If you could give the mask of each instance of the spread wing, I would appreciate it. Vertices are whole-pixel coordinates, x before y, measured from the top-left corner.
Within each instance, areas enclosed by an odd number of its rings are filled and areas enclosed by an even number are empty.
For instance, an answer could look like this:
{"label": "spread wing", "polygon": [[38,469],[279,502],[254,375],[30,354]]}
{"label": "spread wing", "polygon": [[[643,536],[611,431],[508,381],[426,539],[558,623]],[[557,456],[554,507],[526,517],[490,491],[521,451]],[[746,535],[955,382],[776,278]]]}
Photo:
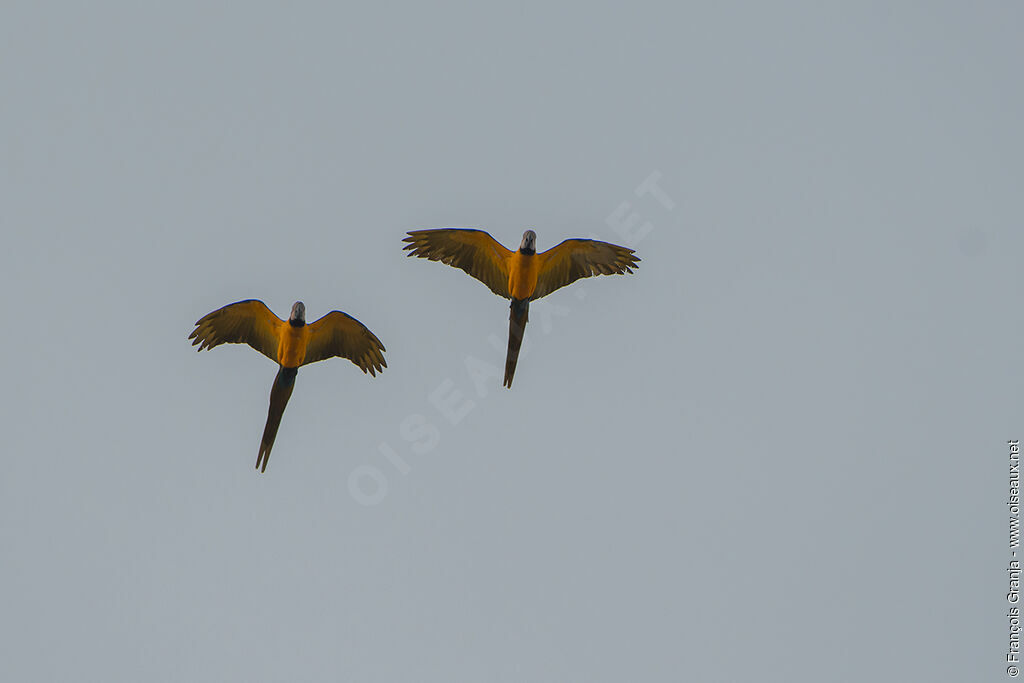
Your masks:
{"label": "spread wing", "polygon": [[258,300],[245,300],[225,306],[206,315],[197,322],[195,328],[189,336],[193,346],[198,345],[198,350],[211,349],[223,343],[245,343],[277,363],[277,356],[280,326],[287,324],[272,313],[264,303]]}
{"label": "spread wing", "polygon": [[569,239],[546,251],[538,254],[540,260],[537,285],[530,300],[540,298],[581,278],[597,275],[632,273],[632,269],[638,268],[639,258],[635,257],[633,250],[601,241],[582,239]]}
{"label": "spread wing", "polygon": [[308,325],[309,337],[303,365],[334,357],[342,357],[350,360],[365,372],[369,372],[373,376],[387,366],[383,356],[384,346],[372,332],[356,319],[340,311],[332,311],[318,320]]}
{"label": "spread wing", "polygon": [[512,253],[482,230],[458,228],[443,228],[441,229],[411,231],[403,241],[409,243],[403,249],[409,251],[409,256],[415,256],[441,262],[461,269],[486,285],[497,295],[510,299],[508,284],[509,275],[508,264]]}

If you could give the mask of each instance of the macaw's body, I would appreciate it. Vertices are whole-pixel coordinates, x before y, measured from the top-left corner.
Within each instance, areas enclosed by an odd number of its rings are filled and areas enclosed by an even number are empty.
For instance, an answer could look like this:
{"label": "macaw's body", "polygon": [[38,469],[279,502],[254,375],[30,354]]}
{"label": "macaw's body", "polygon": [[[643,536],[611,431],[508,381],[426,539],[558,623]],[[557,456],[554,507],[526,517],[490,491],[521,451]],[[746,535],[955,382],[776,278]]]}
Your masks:
{"label": "macaw's body", "polygon": [[536,233],[532,230],[525,231],[519,250],[509,251],[484,231],[464,228],[442,228],[444,229],[410,231],[404,241],[410,255],[441,262],[459,268],[488,286],[495,294],[511,300],[509,337],[503,386],[511,387],[528,315],[529,303],[581,278],[595,275],[632,273],[639,261],[631,249],[595,240],[569,239],[542,253],[536,252]]}
{"label": "macaw's body", "polygon": [[339,311],[333,311],[308,326],[305,321],[305,308],[303,302],[296,302],[287,321],[279,319],[259,300],[245,300],[226,306],[200,318],[189,337],[199,350],[210,349],[223,343],[245,343],[279,364],[279,369],[271,390],[269,411],[256,464],[257,469],[265,471],[283,413],[292,392],[298,367],[333,357],[345,357],[372,376],[387,366],[383,356],[384,346],[368,329],[355,319]]}

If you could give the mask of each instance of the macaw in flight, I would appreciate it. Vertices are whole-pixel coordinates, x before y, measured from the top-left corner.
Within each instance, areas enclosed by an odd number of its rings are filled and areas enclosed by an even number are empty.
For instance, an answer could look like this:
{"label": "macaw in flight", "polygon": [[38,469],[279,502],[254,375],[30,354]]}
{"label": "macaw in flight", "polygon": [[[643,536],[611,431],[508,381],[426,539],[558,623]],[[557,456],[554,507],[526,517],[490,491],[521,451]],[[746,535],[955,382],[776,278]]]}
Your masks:
{"label": "macaw in flight", "polygon": [[383,356],[385,348],[377,337],[356,319],[340,311],[333,311],[307,326],[305,319],[305,305],[300,301],[294,303],[288,321],[281,320],[260,300],[245,300],[225,306],[200,318],[189,337],[198,350],[211,349],[223,343],[245,343],[280,365],[271,390],[269,411],[255,468],[265,471],[284,410],[293,390],[297,369],[301,366],[334,357],[346,358],[373,377],[387,366]]}
{"label": "macaw in flight", "polygon": [[597,275],[632,273],[640,260],[631,249],[596,240],[584,239],[569,239],[548,250],[538,254],[536,250],[536,233],[532,230],[525,231],[519,249],[511,252],[483,230],[460,228],[409,231],[403,241],[409,243],[402,249],[410,251],[408,255],[441,262],[461,269],[490,288],[495,294],[511,300],[509,336],[503,385],[510,389],[528,316],[529,303],[581,278]]}

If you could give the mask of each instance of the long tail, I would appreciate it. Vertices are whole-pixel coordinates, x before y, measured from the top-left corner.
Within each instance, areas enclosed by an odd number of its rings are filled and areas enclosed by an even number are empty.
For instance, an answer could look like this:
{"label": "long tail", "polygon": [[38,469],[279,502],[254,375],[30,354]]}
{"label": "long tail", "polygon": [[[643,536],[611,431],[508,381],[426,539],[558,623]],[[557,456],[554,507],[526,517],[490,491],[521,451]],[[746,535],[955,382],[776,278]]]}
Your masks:
{"label": "long tail", "polygon": [[513,378],[525,329],[528,319],[529,299],[513,299],[511,305],[508,347],[503,385],[511,389]]}
{"label": "long tail", "polygon": [[268,416],[256,464],[256,468],[264,472],[269,460],[269,456],[279,428],[284,410],[291,395],[297,373],[297,368],[289,368],[281,367],[275,379],[270,395],[270,404]]}

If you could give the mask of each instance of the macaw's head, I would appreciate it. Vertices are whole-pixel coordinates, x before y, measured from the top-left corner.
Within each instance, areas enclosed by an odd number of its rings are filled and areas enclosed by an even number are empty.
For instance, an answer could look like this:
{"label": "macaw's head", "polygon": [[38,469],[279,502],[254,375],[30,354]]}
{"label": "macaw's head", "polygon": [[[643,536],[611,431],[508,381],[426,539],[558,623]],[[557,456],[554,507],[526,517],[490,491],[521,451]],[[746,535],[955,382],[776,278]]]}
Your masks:
{"label": "macaw's head", "polygon": [[536,253],[536,233],[532,230],[526,230],[523,235],[520,251],[527,253]]}
{"label": "macaw's head", "polygon": [[305,307],[302,301],[298,301],[293,304],[289,319],[289,323],[294,326],[301,326],[305,324]]}

